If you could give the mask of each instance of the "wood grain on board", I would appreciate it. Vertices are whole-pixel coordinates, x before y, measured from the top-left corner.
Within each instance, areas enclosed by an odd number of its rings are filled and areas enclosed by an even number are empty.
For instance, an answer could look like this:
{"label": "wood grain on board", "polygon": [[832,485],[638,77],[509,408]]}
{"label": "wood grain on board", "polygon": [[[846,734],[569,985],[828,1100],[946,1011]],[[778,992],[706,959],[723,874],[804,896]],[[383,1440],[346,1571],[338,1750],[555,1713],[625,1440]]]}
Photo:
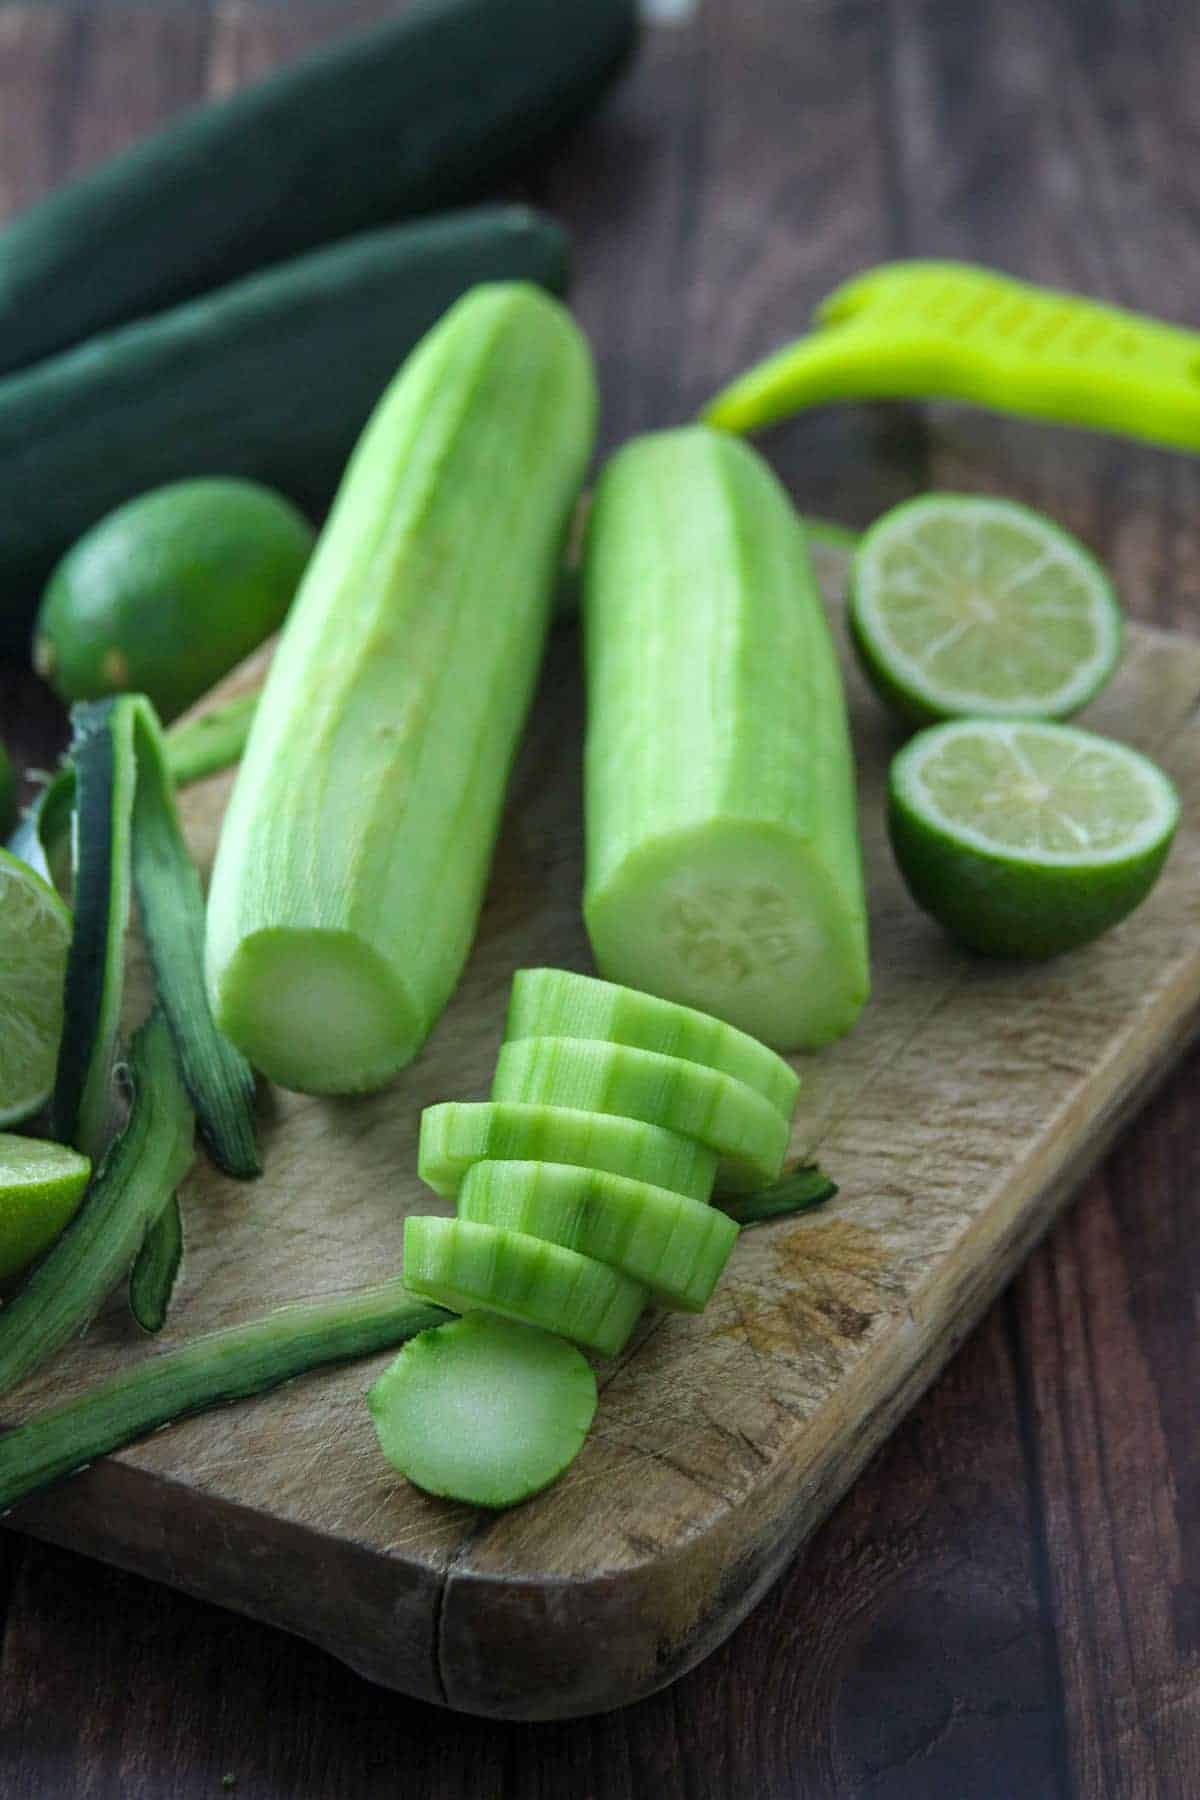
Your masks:
{"label": "wood grain on board", "polygon": [[[567,1477],[546,1495],[501,1517],[429,1499],[397,1479],[380,1458],[361,1395],[386,1358],[324,1374],[245,1405],[178,1425],[16,1510],[14,1523],[302,1633],[377,1682],[460,1709],[511,1718],[568,1717],[632,1701],[670,1681],[728,1635],[956,1346],[1129,1111],[1193,1031],[1200,1003],[1199,835],[1185,825],[1158,891],[1134,919],[1091,950],[1042,968],[991,966],[954,949],[908,900],[885,845],[882,791],[893,731],[845,658],[859,766],[875,993],[856,1031],[828,1052],[805,1061],[792,1152],[824,1161],[843,1189],[820,1213],[745,1233],[704,1316],[649,1315],[629,1351],[603,1372],[603,1405],[587,1446]],[[437,1100],[487,1096],[512,969],[528,963],[591,966],[579,915],[581,700],[575,627],[558,629],[517,771],[475,948],[458,991],[417,1063],[381,1095],[337,1102],[267,1091],[262,1110],[263,1179],[249,1186],[225,1180],[201,1160],[182,1192],[190,1253],[163,1345],[286,1300],[361,1286],[398,1268],[404,1214],[441,1209],[414,1177],[420,1109]],[[1200,801],[1200,645],[1140,628],[1089,722],[1156,754],[1190,800]],[[149,1354],[118,1295],[98,1325],[4,1406],[16,1418]],[[232,777],[224,774],[183,794],[183,823],[202,872],[210,866]],[[269,649],[215,693],[214,703],[260,678]],[[824,557],[831,593],[845,585],[842,560]]]}
{"label": "wood grain on board", "polygon": [[[1128,1131],[1073,1208],[814,1540],[732,1640],[666,1693],[607,1717],[536,1729],[439,1714],[362,1684],[333,1659],[225,1612],[12,1533],[0,1538],[0,1767],[13,1794],[198,1797],[236,1774],[238,1794],[372,1796],[400,1779],[438,1800],[488,1793],[713,1800],[1045,1794],[1188,1796],[1200,1791],[1200,1476],[1193,1404],[1200,1373],[1195,1304],[1200,1265],[1194,1052]],[[688,27],[655,32],[636,72],[605,116],[548,165],[531,190],[568,220],[580,248],[575,299],[601,356],[607,439],[680,417],[734,368],[795,330],[821,295],[857,266],[894,254],[962,254],[1196,324],[1195,113],[1200,47],[1188,10],[1143,0],[817,1],[707,0]],[[1052,512],[1112,562],[1132,613],[1194,632],[1200,622],[1200,467],[1190,459],[949,408],[833,409],[772,434],[765,447],[802,506],[856,523],[929,483],[1006,492]],[[102,4],[0,7],[0,205],[14,208],[195,93],[229,87],[322,36],[394,9],[389,4]],[[32,761],[45,763],[63,728],[36,683],[0,670],[0,732]]]}

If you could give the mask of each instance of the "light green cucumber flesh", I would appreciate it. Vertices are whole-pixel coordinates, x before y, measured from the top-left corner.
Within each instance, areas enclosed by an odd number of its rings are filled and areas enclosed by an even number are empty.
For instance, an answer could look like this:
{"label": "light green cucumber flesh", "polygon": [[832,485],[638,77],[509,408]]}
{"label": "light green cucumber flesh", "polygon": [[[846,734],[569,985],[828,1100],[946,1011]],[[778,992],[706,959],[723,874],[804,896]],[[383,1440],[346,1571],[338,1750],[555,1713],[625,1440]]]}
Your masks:
{"label": "light green cucumber flesh", "polygon": [[789,1144],[789,1124],[775,1108],[735,1078],[681,1059],[622,1045],[558,1038],[527,1038],[504,1044],[500,1052],[492,1089],[494,1099],[573,1107],[645,1120],[696,1139],[724,1159],[717,1185],[738,1191],[772,1182],[779,1173]]}
{"label": "light green cucumber flesh", "polygon": [[616,1354],[626,1342],[645,1303],[645,1289],[618,1272],[572,1250],[519,1233],[469,1221],[424,1215],[408,1217],[404,1227],[404,1277],[412,1292],[460,1314],[483,1309],[561,1336],[608,1357]]}
{"label": "light green cucumber flesh", "polygon": [[176,1350],[150,1357],[60,1407],[38,1415],[0,1436],[0,1513],[63,1477],[181,1417],[263,1392],[318,1367],[390,1349],[414,1334],[449,1319],[449,1314],[415,1301],[399,1278],[359,1293],[283,1308],[268,1316],[198,1338]]}
{"label": "light green cucumber flesh", "polygon": [[643,1121],[565,1107],[492,1101],[479,1103],[443,1103],[424,1109],[421,1120],[418,1159],[419,1177],[442,1197],[454,1198],[471,1167],[484,1160],[543,1161],[580,1166],[638,1179],[703,1202],[712,1194],[718,1160],[715,1152],[694,1140]]}
{"label": "light green cucumber flesh", "polygon": [[599,971],[607,978],[714,1014],[781,1052],[817,1048],[850,1029],[868,994],[867,939],[852,757],[840,671],[796,515],[785,492],[755,451],[733,439],[694,426],[635,440],[612,459],[599,484],[590,520],[584,574],[588,723],[585,757],[585,919]]}
{"label": "light green cucumber flesh", "polygon": [[542,1036],[590,1039],[626,1044],[703,1064],[743,1081],[790,1120],[799,1087],[799,1077],[784,1060],[757,1040],[712,1016],[642,992],[569,971],[541,968],[518,971],[514,977],[506,1028],[507,1040]]}
{"label": "light green cucumber flesh", "polygon": [[488,1161],[476,1164],[469,1172],[458,1197],[458,1218],[543,1238],[601,1262],[644,1285],[658,1303],[676,1310],[699,1312],[706,1305],[738,1236],[738,1226],[723,1212],[707,1204],[642,1182],[613,1174],[553,1163]]}
{"label": "light green cucumber flesh", "polygon": [[505,1508],[529,1498],[557,1479],[577,1456],[594,1417],[597,1403],[596,1378],[582,1354],[560,1337],[489,1314],[479,1312],[415,1336],[369,1391],[367,1399],[383,1454],[395,1468],[426,1492],[482,1507]]}
{"label": "light green cucumber flesh", "polygon": [[511,763],[540,665],[563,536],[589,454],[595,421],[594,381],[588,349],[565,309],[533,287],[512,283],[474,288],[422,341],[378,406],[356,450],[281,637],[226,814],[210,892],[207,967],[218,1024],[258,1068],[285,1086],[324,1094],[376,1089],[411,1060],[451,995],[474,933]]}

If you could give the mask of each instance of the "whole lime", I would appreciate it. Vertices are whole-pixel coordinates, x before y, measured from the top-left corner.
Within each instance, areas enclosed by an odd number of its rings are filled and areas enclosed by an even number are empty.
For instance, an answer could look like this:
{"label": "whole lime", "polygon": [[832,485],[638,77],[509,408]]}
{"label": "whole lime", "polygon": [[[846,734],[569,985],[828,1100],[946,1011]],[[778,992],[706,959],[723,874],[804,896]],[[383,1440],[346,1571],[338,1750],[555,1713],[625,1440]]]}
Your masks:
{"label": "whole lime", "polygon": [[315,542],[313,529],[288,501],[259,484],[234,478],[204,478],[170,484],[132,500],[100,520],[68,552],[52,574],[41,603],[33,641],[33,666],[68,703],[124,691],[146,692],[166,722],[178,715],[281,625]]}

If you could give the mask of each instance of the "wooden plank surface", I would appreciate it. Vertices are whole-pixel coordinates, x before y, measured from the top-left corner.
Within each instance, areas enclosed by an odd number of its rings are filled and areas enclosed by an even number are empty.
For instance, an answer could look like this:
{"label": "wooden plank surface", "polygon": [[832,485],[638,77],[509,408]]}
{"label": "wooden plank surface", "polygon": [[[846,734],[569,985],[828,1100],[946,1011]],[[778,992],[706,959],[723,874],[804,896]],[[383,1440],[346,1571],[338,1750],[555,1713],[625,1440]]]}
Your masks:
{"label": "wooden plank surface", "polygon": [[[1081,1206],[855,1490],[806,1560],[719,1655],[665,1696],[608,1719],[536,1731],[448,1719],[373,1693],[303,1647],[61,1554],[11,1553],[0,1723],[14,1793],[204,1793],[234,1769],[242,1792],[371,1794],[400,1769],[429,1794],[1191,1793],[1197,1790],[1195,1292],[1200,1253],[1189,1197],[1200,1160],[1189,1118],[1193,1059],[1085,1192]],[[779,4],[711,5],[689,32],[663,33],[606,122],[587,131],[542,184],[586,246],[579,305],[603,349],[610,433],[678,415],[735,362],[783,336],[824,289],[856,263],[896,251],[969,253],[1188,319],[1195,253],[1187,145],[1198,48],[1184,20],[1149,7],[917,6],[817,5]],[[803,504],[858,521],[928,479],[1013,493],[1054,510],[1115,562],[1130,606],[1144,616],[1195,626],[1197,471],[1186,460],[943,410],[844,411],[775,434],[771,453]],[[117,135],[136,95],[170,88],[171,45],[195,45],[196,18],[122,11],[81,20],[51,8],[7,8],[0,18],[2,180],[13,204],[66,170],[80,122],[98,105]],[[240,66],[217,43],[281,41],[296,28],[337,29],[341,8],[208,12],[206,70]],[[34,750],[47,744],[27,687],[6,687],[5,730]],[[120,85],[102,101],[88,71],[98,39],[109,44]]]}

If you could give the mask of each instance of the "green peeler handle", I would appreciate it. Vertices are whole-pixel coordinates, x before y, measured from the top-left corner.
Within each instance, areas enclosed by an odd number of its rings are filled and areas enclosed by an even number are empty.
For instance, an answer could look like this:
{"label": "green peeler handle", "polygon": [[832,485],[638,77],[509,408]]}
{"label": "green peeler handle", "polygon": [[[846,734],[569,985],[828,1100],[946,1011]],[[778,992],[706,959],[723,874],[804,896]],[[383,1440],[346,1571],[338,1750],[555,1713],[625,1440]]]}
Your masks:
{"label": "green peeler handle", "polygon": [[751,432],[813,405],[873,398],[953,398],[1002,412],[1102,430],[1188,450],[1200,451],[1200,334],[1080,297],[1057,293],[970,265],[909,261],[875,268],[838,289],[818,310],[816,330],[760,363],[720,392],[702,412],[705,422],[733,433]]}

